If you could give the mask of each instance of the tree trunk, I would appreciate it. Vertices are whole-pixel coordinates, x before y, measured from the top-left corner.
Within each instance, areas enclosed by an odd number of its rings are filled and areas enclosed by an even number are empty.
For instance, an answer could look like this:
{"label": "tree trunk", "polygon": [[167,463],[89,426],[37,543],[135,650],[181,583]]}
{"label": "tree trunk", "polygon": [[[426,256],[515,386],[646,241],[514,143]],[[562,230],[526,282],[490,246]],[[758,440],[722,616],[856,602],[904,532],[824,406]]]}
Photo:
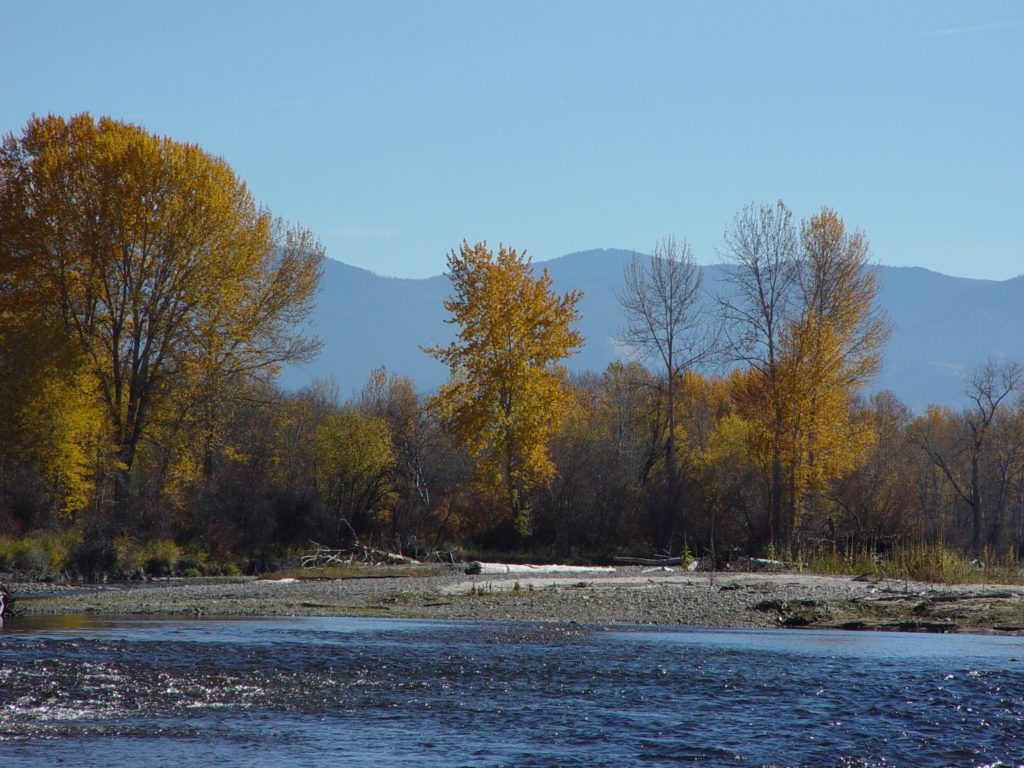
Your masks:
{"label": "tree trunk", "polygon": [[671,545],[671,536],[675,520],[675,516],[678,505],[678,477],[676,455],[675,417],[675,399],[674,376],[671,371],[668,378],[667,403],[668,409],[666,455],[666,506],[663,517],[662,530],[663,546],[667,547]]}
{"label": "tree trunk", "polygon": [[979,472],[979,462],[977,450],[972,456],[971,471],[971,496],[970,500],[971,514],[971,551],[976,556],[981,555],[982,519],[981,498]]}

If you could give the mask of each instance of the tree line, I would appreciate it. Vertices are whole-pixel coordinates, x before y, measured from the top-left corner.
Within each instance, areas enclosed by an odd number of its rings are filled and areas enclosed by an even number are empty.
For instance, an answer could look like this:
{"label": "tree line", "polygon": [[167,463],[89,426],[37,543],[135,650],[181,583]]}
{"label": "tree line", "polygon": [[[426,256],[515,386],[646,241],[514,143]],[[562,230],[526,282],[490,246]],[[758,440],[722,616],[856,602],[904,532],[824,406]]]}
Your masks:
{"label": "tree line", "polygon": [[557,293],[524,252],[466,243],[449,255],[451,343],[423,349],[449,367],[450,381],[433,395],[382,369],[372,373],[361,394],[343,401],[330,381],[288,393],[274,383],[279,366],[314,356],[320,342],[300,332],[318,291],[323,250],[310,231],[274,219],[220,158],[118,121],[81,116],[33,118],[20,136],[6,136],[0,154],[0,492],[0,566],[122,575],[141,565],[160,541],[176,560],[209,570],[232,563],[257,567],[310,546],[372,543],[420,556],[455,547],[541,557],[609,558],[615,555],[688,552],[721,560],[736,552],[797,557],[810,552],[886,551],[917,542],[953,547],[976,557],[1024,555],[1024,369],[1013,363],[984,362],[966,381],[963,409],[933,407],[916,416],[890,392],[870,393],[892,327],[880,308],[867,238],[828,208],[798,223],[783,203],[747,207],[729,224],[721,249],[729,289],[720,296],[705,291],[688,243],[668,238],[626,268],[620,293],[626,359],[599,372],[570,376],[561,363],[585,342],[577,331],[579,292]]}

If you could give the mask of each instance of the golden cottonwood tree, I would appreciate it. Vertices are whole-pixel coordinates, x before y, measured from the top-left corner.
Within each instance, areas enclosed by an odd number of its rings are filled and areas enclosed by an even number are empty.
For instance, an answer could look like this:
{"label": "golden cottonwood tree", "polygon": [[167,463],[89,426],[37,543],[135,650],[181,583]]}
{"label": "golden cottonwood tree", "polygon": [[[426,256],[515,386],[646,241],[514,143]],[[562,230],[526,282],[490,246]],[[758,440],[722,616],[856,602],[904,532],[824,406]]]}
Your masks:
{"label": "golden cottonwood tree", "polygon": [[852,467],[865,453],[872,439],[864,424],[853,419],[853,398],[872,380],[880,365],[882,351],[891,331],[889,320],[876,306],[878,286],[869,262],[869,244],[861,231],[848,232],[841,217],[826,207],[795,230],[788,210],[781,204],[743,211],[726,240],[733,266],[729,278],[737,290],[734,298],[721,300],[734,337],[734,356],[750,363],[753,374],[738,390],[738,404],[744,417],[761,427],[770,461],[769,496],[769,531],[773,542],[791,544],[804,509],[827,480]]}
{"label": "golden cottonwood tree", "polygon": [[0,381],[4,390],[0,402],[0,513],[8,486],[8,477],[16,474],[13,469],[37,473],[45,488],[41,500],[50,512],[70,513],[86,505],[93,490],[95,460],[102,434],[103,411],[96,397],[95,385],[82,366],[81,355],[58,334],[37,318],[26,318],[0,314]]}
{"label": "golden cottonwood tree", "polygon": [[444,304],[451,317],[448,322],[461,326],[456,341],[448,345],[425,350],[450,368],[450,379],[430,404],[450,432],[480,461],[480,476],[492,488],[500,488],[519,534],[526,535],[530,529],[530,513],[526,493],[531,487],[550,480],[555,470],[548,454],[548,443],[569,400],[564,388],[565,370],[558,362],[582,347],[583,337],[571,326],[579,317],[577,306],[583,294],[576,290],[560,296],[553,292],[547,270],[535,278],[530,258],[502,245],[494,255],[483,242],[472,246],[464,241],[458,252],[450,252],[447,262],[453,293]]}
{"label": "golden cottonwood tree", "polygon": [[855,466],[866,454],[873,438],[864,422],[853,419],[853,397],[872,380],[880,367],[883,348],[892,332],[889,319],[876,305],[878,289],[876,274],[869,261],[869,243],[861,231],[847,231],[843,219],[832,209],[825,208],[800,225],[801,258],[798,265],[799,302],[797,315],[789,320],[784,341],[784,366],[789,380],[787,388],[795,405],[789,432],[796,524],[802,507],[812,503],[828,479],[836,477]]}
{"label": "golden cottonwood tree", "polygon": [[103,405],[113,455],[115,499],[127,499],[132,466],[155,413],[173,404],[207,402],[221,379],[270,376],[282,362],[308,357],[318,346],[294,329],[310,310],[321,272],[322,249],[304,229],[287,230],[256,205],[246,187],[226,163],[195,146],[156,136],[130,124],[84,114],[71,118],[32,118],[20,137],[8,135],[0,147],[0,303],[0,312],[51,321],[78,349]]}

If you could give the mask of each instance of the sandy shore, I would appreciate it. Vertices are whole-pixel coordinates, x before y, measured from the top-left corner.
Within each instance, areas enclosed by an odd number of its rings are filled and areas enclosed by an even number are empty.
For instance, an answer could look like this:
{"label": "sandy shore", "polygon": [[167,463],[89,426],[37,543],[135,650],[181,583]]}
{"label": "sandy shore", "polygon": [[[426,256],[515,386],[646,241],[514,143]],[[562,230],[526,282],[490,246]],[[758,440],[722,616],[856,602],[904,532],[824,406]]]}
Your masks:
{"label": "sandy shore", "polygon": [[995,585],[948,586],[900,581],[866,582],[843,577],[788,573],[692,573],[676,569],[620,568],[611,573],[485,575],[469,576],[456,569],[440,575],[342,579],[321,581],[256,579],[172,579],[141,585],[99,585],[69,586],[7,583],[17,600],[16,607],[26,615],[88,612],[110,615],[298,616],[386,616],[452,619],[575,622],[581,624],[651,624],[699,627],[802,627],[930,631],[991,632],[1024,634],[1024,587]]}

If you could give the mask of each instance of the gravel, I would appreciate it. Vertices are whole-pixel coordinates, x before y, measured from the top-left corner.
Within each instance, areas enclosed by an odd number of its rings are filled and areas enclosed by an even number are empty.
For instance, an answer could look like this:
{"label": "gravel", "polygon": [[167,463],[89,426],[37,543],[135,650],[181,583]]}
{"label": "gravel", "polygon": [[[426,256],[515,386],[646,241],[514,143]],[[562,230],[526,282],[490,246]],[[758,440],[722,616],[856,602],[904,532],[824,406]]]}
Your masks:
{"label": "gravel", "polygon": [[[468,576],[456,569],[444,575],[306,581],[243,578],[162,580],[139,585],[69,585],[9,584],[19,610],[28,615],[88,612],[111,615],[260,616],[366,616],[425,617],[443,619],[548,621],[585,624],[651,624],[699,627],[853,626],[864,628],[986,631],[1009,615],[1024,618],[1024,587],[936,586],[911,582],[868,582],[842,577],[787,573],[692,573],[678,569],[619,568],[614,573]],[[929,624],[911,621],[936,594],[945,607],[973,601],[970,626],[963,626],[952,612]],[[994,605],[1000,609],[986,618],[984,607]]]}

